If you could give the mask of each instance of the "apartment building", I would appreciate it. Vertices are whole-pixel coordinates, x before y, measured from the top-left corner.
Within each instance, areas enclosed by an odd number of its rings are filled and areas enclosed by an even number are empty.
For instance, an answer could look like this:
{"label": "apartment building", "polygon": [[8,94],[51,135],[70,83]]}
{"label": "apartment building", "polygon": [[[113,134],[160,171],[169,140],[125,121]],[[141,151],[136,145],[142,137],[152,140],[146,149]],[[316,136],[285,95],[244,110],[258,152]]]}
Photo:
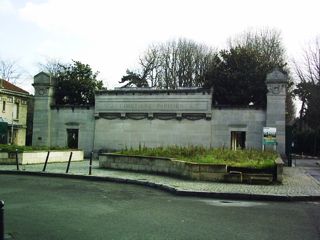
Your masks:
{"label": "apartment building", "polygon": [[0,144],[8,144],[25,145],[26,139],[27,117],[27,102],[30,96],[28,92],[5,80],[0,79]]}

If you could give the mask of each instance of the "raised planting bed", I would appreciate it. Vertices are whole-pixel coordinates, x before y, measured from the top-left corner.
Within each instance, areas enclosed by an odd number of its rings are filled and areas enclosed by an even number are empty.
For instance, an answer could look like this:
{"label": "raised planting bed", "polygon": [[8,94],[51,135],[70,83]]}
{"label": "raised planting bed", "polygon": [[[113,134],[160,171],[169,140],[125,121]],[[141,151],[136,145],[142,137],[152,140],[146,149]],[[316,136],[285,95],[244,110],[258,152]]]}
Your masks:
{"label": "raised planting bed", "polygon": [[195,180],[221,181],[223,177],[227,172],[227,165],[200,164],[187,162],[169,158],[156,157],[138,156],[133,156],[116,154],[108,153],[103,153],[99,155],[99,167],[104,168],[119,169],[124,170],[137,171],[166,174],[183,177]]}
{"label": "raised planting bed", "polygon": [[[82,150],[50,150],[50,154],[49,156],[48,163],[59,162],[67,162],[69,159],[71,151],[72,153],[72,157],[71,161],[82,161],[84,156],[84,154]],[[26,164],[42,164],[45,162],[48,152],[48,150],[38,150],[36,151],[30,151],[18,152],[18,158],[19,164],[25,165]],[[16,164],[16,159],[15,152],[0,152],[0,164]]]}
{"label": "raised planting bed", "polygon": [[[283,162],[279,158],[279,164],[275,163],[271,168],[259,169],[260,173],[263,177],[262,181],[257,177],[256,177],[259,181],[255,182],[255,178],[249,175],[253,174],[252,169],[243,167],[241,169],[233,170],[226,164],[195,163],[186,161],[169,158],[150,156],[129,155],[109,153],[99,153],[99,166],[100,168],[124,170],[146,172],[160,174],[164,174],[181,177],[194,180],[212,181],[221,182],[235,182],[239,183],[243,182],[254,183],[269,183],[273,181],[282,182],[282,174]],[[254,174],[259,175],[256,171]]]}

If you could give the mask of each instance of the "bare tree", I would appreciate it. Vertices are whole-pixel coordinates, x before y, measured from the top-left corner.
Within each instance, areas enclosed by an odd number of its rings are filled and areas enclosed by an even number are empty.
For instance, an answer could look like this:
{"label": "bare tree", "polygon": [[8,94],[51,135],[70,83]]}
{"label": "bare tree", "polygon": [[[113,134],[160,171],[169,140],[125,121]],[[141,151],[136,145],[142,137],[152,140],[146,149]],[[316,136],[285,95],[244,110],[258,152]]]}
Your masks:
{"label": "bare tree", "polygon": [[0,78],[8,81],[15,84],[22,74],[22,71],[18,65],[16,61],[12,60],[0,59]]}
{"label": "bare tree", "polygon": [[140,80],[143,84],[138,85],[145,85],[146,81],[148,86],[157,88],[174,89],[180,87],[198,87],[203,85],[206,73],[210,67],[211,61],[215,53],[213,50],[205,46],[186,39],[180,39],[177,41],[171,41],[164,43],[150,46],[141,58],[139,63],[140,67],[138,71],[127,71],[127,75],[123,77],[121,83],[129,82],[125,86],[137,85],[138,84],[130,84]]}
{"label": "bare tree", "polygon": [[51,75],[52,76],[56,76],[56,75],[60,69],[61,71],[61,66],[63,65],[60,60],[52,58],[48,58],[42,63],[38,63],[38,66],[39,70],[47,73]]}
{"label": "bare tree", "polygon": [[286,54],[285,49],[282,43],[281,32],[275,29],[264,28],[259,30],[251,31],[247,31],[235,37],[236,38],[229,39],[229,47],[234,48],[238,46],[245,47],[248,49],[252,49],[256,51],[261,53],[260,56],[264,62],[269,62],[275,65],[279,65],[280,68],[283,68],[285,66],[282,66],[286,59]]}
{"label": "bare tree", "polygon": [[309,45],[307,49],[304,50],[302,63],[300,64],[296,62],[298,61],[294,61],[295,70],[296,74],[301,82],[310,82],[315,85],[320,83],[320,36],[314,40],[314,43]]}
{"label": "bare tree", "polygon": [[159,50],[157,46],[153,46],[153,47],[148,48],[143,57],[140,57],[140,64],[142,73],[141,74],[141,78],[146,80],[148,82],[148,86],[152,87],[156,87],[157,83],[157,80],[160,73],[159,72],[160,63],[159,56]]}
{"label": "bare tree", "polygon": [[299,97],[302,102],[300,112],[300,120],[305,119],[310,127],[318,127],[320,119],[320,112],[319,108],[320,102],[320,36],[318,36],[313,43],[308,46],[303,52],[303,57],[301,63],[294,61],[294,69],[299,82],[294,92]]}

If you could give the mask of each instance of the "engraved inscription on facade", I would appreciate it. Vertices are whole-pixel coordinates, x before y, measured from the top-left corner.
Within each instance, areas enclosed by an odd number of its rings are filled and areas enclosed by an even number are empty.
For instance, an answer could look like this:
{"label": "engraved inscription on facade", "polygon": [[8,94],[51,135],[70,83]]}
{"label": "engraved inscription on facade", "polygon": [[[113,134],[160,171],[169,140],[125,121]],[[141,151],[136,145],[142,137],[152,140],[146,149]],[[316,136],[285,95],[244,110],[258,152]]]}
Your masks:
{"label": "engraved inscription on facade", "polygon": [[170,101],[162,102],[156,102],[152,101],[148,102],[144,101],[145,102],[131,102],[105,102],[101,104],[98,108],[103,108],[98,110],[106,111],[123,112],[145,112],[164,111],[168,112],[185,111],[193,111],[200,112],[198,111],[204,112],[208,111],[208,102],[204,101],[194,102],[168,102]]}

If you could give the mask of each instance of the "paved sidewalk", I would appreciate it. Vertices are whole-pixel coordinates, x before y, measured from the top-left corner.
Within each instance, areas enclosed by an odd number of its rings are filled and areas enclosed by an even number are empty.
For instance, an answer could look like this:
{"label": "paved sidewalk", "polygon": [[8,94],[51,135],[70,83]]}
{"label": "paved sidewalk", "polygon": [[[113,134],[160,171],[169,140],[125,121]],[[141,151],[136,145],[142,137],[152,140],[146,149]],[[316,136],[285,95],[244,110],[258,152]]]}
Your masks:
{"label": "paved sidewalk", "polygon": [[85,160],[81,162],[72,162],[68,174],[65,174],[67,163],[52,163],[47,165],[46,173],[42,172],[43,164],[35,165],[28,165],[20,166],[20,171],[17,173],[15,165],[0,165],[0,174],[30,174],[55,176],[64,177],[82,178],[90,180],[102,180],[127,183],[137,184],[154,187],[181,195],[196,196],[211,197],[227,199],[265,200],[277,200],[281,201],[296,200],[310,200],[308,201],[320,200],[320,182],[313,178],[301,167],[292,168],[286,167],[284,169],[283,183],[274,185],[257,185],[239,184],[192,181],[160,175],[154,175],[150,174],[124,171],[101,169],[98,168],[98,161],[93,161],[92,175],[88,176],[89,162]]}

